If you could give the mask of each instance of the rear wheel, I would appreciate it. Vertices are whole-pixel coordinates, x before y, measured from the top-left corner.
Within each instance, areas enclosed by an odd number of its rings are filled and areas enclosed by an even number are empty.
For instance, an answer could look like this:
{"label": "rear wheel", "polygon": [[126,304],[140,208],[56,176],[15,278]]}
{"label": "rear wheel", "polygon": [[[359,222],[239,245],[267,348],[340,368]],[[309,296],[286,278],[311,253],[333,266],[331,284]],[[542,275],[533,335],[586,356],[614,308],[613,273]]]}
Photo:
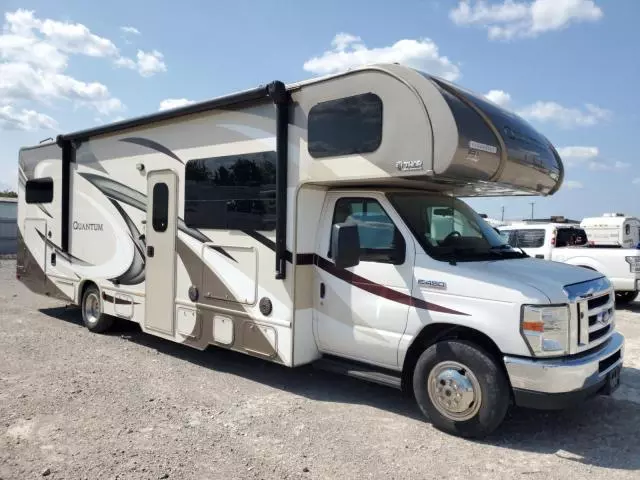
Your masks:
{"label": "rear wheel", "polygon": [[615,293],[616,304],[619,306],[625,306],[635,300],[638,294],[638,290],[634,291],[620,291]]}
{"label": "rear wheel", "polygon": [[99,290],[95,285],[89,285],[86,289],[83,295],[82,302],[82,313],[84,325],[91,331],[97,333],[102,333],[108,330],[113,324],[113,317],[107,315],[103,312],[102,303]]}
{"label": "rear wheel", "polygon": [[414,392],[418,405],[435,427],[448,433],[464,437],[479,438],[490,434],[501,424],[507,412],[510,402],[510,389],[506,376],[490,355],[471,343],[459,340],[444,340],[433,345],[426,349],[419,358],[414,371],[413,384]]}

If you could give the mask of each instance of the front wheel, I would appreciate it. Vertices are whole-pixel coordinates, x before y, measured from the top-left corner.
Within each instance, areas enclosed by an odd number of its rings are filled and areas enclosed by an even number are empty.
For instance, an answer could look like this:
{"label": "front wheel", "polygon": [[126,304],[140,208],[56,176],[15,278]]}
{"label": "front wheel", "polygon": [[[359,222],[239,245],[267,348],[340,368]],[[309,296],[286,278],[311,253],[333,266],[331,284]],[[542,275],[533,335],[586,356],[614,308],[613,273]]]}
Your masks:
{"label": "front wheel", "polygon": [[479,438],[491,434],[502,422],[510,405],[510,388],[505,374],[491,356],[470,342],[458,340],[443,340],[426,349],[419,358],[414,371],[413,383],[414,393],[419,407],[435,427],[447,433],[469,438]]}
{"label": "front wheel", "polygon": [[615,298],[617,306],[625,306],[635,300],[638,295],[638,290],[634,291],[620,291],[615,293]]}

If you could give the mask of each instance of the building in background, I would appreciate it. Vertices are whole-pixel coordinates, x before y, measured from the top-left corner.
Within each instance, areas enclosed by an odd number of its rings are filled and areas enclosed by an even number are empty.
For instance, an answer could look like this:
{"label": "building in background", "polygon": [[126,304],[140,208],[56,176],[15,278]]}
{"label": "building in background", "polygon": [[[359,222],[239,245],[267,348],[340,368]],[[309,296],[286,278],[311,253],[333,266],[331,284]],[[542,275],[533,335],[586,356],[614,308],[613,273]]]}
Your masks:
{"label": "building in background", "polygon": [[0,198],[0,255],[16,254],[17,250],[17,198],[4,198]]}

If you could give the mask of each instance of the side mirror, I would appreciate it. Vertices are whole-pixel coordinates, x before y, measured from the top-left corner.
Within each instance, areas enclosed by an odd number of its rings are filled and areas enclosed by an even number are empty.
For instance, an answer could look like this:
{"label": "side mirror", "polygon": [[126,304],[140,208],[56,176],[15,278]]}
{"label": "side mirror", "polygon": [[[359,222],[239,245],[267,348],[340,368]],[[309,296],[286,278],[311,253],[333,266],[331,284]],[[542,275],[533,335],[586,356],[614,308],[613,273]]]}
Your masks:
{"label": "side mirror", "polygon": [[360,240],[357,225],[341,223],[342,224],[335,224],[332,229],[331,252],[336,267],[341,269],[353,267],[359,264],[360,250]]}

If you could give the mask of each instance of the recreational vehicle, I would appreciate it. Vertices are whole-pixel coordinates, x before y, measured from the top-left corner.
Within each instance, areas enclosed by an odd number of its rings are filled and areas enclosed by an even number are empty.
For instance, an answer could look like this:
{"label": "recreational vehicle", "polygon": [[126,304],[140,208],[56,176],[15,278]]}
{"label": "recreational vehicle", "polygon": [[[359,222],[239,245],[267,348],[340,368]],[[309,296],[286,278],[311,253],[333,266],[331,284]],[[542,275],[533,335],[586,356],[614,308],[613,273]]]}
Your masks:
{"label": "recreational vehicle", "polygon": [[591,217],[583,219],[580,225],[586,232],[590,243],[600,247],[637,248],[640,244],[640,219],[627,216],[622,213],[609,213],[599,217]]}
{"label": "recreational vehicle", "polygon": [[461,436],[482,437],[500,425],[510,405],[557,409],[598,393],[609,393],[618,386],[625,339],[614,329],[614,289],[602,274],[582,268],[534,259],[506,245],[498,233],[458,197],[554,194],[563,182],[563,165],[549,141],[516,116],[449,82],[399,65],[375,65],[288,85],[278,81],[244,92],[135,119],[59,136],[54,142],[20,150],[19,221],[20,249],[16,275],[32,290],[80,305],[85,325],[93,332],[105,332],[115,316],[139,323],[144,332],[199,349],[217,345],[292,367],[310,364],[410,391],[435,427]]}

